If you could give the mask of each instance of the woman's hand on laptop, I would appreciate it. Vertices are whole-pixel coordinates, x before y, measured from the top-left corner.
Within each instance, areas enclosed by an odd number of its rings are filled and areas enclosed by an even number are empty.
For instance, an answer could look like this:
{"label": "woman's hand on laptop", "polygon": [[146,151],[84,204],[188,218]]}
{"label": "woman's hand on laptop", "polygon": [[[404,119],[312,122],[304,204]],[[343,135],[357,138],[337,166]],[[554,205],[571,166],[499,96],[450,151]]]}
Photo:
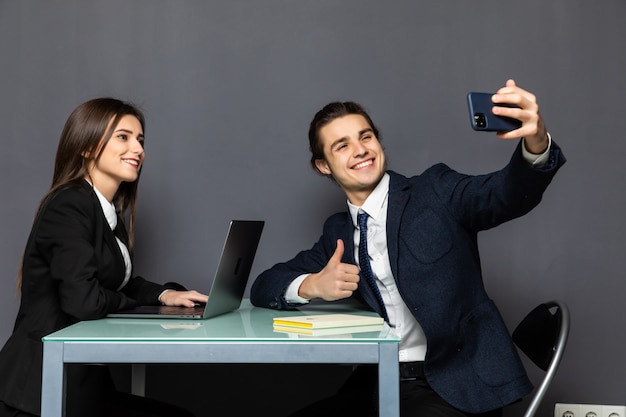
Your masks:
{"label": "woman's hand on laptop", "polygon": [[186,291],[166,290],[160,295],[159,300],[163,305],[172,306],[177,306],[194,307],[198,303],[206,303],[209,297],[194,290]]}

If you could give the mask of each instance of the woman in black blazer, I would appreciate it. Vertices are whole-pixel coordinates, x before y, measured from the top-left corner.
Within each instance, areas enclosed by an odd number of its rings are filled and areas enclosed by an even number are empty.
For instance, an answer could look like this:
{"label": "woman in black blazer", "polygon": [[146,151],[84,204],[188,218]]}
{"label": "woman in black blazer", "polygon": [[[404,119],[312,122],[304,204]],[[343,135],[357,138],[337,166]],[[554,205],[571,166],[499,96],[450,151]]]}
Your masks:
{"label": "woman in black blazer", "polygon": [[[140,110],[130,104],[111,98],[99,98],[80,104],[69,117],[62,132],[56,156],[52,186],[41,202],[25,249],[18,282],[21,293],[21,302],[13,333],[0,352],[0,417],[40,415],[43,336],[79,321],[101,318],[111,312],[139,305],[155,304],[193,306],[195,302],[206,302],[206,295],[186,290],[175,282],[162,285],[132,275],[131,259],[137,186],[144,157],[144,117]],[[122,415],[189,415],[186,411],[154,401],[119,393],[115,390],[107,366],[71,365],[68,371],[67,416]],[[130,221],[128,232],[123,223],[125,217]]]}

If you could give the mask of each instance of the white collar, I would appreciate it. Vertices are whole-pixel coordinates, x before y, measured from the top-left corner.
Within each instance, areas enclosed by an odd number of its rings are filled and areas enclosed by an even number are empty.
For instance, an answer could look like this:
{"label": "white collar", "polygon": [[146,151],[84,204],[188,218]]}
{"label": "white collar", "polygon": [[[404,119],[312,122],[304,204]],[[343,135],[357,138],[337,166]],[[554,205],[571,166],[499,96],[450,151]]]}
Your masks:
{"label": "white collar", "polygon": [[385,173],[375,188],[366,199],[361,207],[354,205],[348,201],[347,202],[350,214],[354,225],[357,226],[357,216],[359,212],[365,212],[374,220],[380,220],[382,216],[387,215],[384,211],[385,203],[388,196],[390,177],[388,173]]}
{"label": "white collar", "polygon": [[118,219],[116,211],[114,204],[108,201],[104,196],[90,181],[86,179],[86,180],[92,187],[96,194],[98,198],[104,214],[107,221],[112,231],[116,229]]}

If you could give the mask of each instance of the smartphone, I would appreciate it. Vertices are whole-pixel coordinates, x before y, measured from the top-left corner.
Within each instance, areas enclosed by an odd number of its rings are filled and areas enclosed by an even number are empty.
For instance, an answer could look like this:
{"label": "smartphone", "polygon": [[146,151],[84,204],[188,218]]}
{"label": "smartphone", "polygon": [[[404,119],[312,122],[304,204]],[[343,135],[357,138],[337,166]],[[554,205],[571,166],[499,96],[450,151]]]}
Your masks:
{"label": "smartphone", "polygon": [[[491,108],[495,105],[491,100],[493,93],[469,92],[467,96],[470,120],[472,128],[477,131],[489,131],[504,132],[517,129],[523,125],[521,121],[516,119],[507,117],[494,115]],[[496,106],[509,107],[518,107],[514,105],[500,103]]]}

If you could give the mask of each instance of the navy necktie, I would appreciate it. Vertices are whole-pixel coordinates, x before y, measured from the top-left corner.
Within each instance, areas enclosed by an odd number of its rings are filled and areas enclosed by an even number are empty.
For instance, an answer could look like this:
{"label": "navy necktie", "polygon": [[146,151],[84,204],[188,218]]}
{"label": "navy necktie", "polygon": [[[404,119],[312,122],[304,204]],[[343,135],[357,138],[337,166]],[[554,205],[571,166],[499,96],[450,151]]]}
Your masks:
{"label": "navy necktie", "polygon": [[362,212],[357,215],[357,219],[359,224],[360,237],[358,254],[359,258],[359,263],[362,274],[373,292],[381,308],[383,318],[388,322],[388,318],[386,310],[380,291],[376,282],[372,271],[367,248],[367,220],[369,214]]}

